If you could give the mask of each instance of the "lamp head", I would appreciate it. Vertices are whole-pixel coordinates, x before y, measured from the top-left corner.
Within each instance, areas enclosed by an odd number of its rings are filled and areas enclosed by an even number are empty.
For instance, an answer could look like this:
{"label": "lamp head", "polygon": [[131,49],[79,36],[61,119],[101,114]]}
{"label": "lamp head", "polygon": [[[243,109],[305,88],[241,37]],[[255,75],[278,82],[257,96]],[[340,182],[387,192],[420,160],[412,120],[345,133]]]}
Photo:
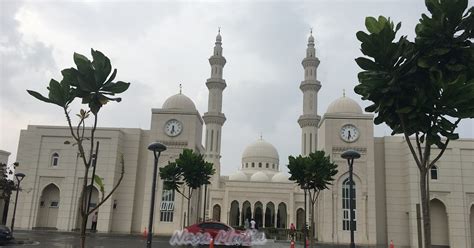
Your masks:
{"label": "lamp head", "polygon": [[155,142],[151,143],[148,147],[148,148],[150,151],[159,152],[165,151],[167,148],[166,146],[159,142]]}
{"label": "lamp head", "polygon": [[356,152],[358,151],[352,150],[348,150],[344,152],[341,155],[342,158],[347,159],[357,159],[361,157],[360,153]]}
{"label": "lamp head", "polygon": [[18,181],[22,181],[23,179],[26,175],[23,173],[15,173],[15,176]]}

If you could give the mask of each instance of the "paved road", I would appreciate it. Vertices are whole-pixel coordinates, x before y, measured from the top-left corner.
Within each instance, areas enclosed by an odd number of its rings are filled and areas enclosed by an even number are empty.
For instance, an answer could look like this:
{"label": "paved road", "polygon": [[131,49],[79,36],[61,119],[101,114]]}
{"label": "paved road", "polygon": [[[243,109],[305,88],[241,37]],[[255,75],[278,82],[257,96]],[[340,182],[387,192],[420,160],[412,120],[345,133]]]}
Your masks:
{"label": "paved road", "polygon": [[[24,231],[16,230],[15,233],[16,240],[20,243],[24,240],[25,244],[16,244],[4,245],[8,248],[58,248],[80,248],[79,237],[78,233],[71,233],[48,231]],[[146,248],[146,241],[143,237],[136,235],[101,234],[90,234],[87,239],[86,246],[88,248]],[[152,246],[155,248],[177,248],[169,245],[169,237],[154,237]],[[258,246],[254,246],[254,248],[289,248],[289,243],[276,243],[270,240],[264,245]]]}

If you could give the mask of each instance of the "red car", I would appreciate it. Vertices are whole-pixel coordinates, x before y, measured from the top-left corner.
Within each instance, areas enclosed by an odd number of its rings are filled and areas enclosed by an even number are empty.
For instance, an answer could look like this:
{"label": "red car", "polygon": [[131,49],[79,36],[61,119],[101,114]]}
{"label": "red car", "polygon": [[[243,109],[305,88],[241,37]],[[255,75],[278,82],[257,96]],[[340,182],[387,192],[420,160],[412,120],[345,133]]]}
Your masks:
{"label": "red car", "polygon": [[203,233],[208,233],[214,238],[216,237],[220,230],[223,230],[227,232],[229,231],[233,231],[239,233],[241,232],[235,230],[231,227],[223,223],[218,222],[208,221],[209,222],[205,222],[199,223],[186,227],[187,231],[195,234],[200,232]]}

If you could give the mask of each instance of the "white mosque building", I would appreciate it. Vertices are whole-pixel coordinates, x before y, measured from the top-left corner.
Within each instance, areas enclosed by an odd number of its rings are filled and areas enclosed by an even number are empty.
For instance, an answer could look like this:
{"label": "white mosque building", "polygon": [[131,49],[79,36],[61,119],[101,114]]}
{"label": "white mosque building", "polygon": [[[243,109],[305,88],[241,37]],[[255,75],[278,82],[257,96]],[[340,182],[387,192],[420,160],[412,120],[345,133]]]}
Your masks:
{"label": "white mosque building", "polygon": [[[304,221],[304,192],[289,180],[280,163],[280,155],[274,146],[260,137],[245,148],[241,160],[241,168],[230,176],[220,175],[221,139],[225,120],[222,94],[227,85],[222,72],[227,61],[223,55],[221,34],[217,34],[213,55],[209,59],[212,74],[205,83],[209,90],[208,111],[201,115],[190,98],[181,93],[169,97],[160,108],[153,108],[150,129],[112,127],[98,129],[96,139],[100,141],[97,174],[104,178],[106,189],[110,190],[119,177],[121,169],[120,159],[123,154],[125,162],[125,178],[115,194],[99,210],[98,230],[102,232],[141,233],[148,224],[153,165],[153,154],[147,150],[148,144],[157,140],[169,147],[159,158],[159,167],[177,158],[185,147],[204,154],[206,159],[214,164],[216,174],[206,192],[202,188],[194,199],[190,212],[186,213],[186,203],[180,195],[164,190],[160,182],[157,187],[157,205],[154,231],[158,234],[169,234],[183,227],[186,214],[190,216],[193,224],[205,214],[205,218],[217,220],[233,226],[242,226],[245,219],[254,218],[260,227],[288,228],[291,222],[301,228]],[[310,35],[303,61],[304,77],[299,87],[303,94],[303,111],[297,122],[301,128],[301,146],[301,154],[306,155],[317,150],[324,150],[340,167],[332,187],[322,193],[315,209],[316,230],[314,235],[321,242],[340,244],[350,243],[349,224],[347,162],[339,156],[346,150],[353,149],[361,153],[361,158],[355,161],[354,177],[356,197],[356,244],[385,248],[391,239],[400,247],[418,247],[418,240],[416,207],[419,203],[418,172],[403,137],[374,137],[373,115],[365,113],[355,101],[345,96],[333,101],[322,116],[317,113],[318,93],[322,84],[316,79],[319,60],[316,56],[314,37]],[[67,127],[30,125],[21,133],[17,157],[20,171],[28,175],[21,184],[26,190],[20,194],[15,226],[23,229],[46,228],[64,231],[78,229],[78,203],[84,166],[78,161],[77,148],[64,142],[71,140]],[[474,139],[461,139],[450,143],[444,156],[431,172],[430,189],[433,244],[443,247],[461,248],[474,247]],[[100,193],[94,187],[91,205],[96,204]]]}

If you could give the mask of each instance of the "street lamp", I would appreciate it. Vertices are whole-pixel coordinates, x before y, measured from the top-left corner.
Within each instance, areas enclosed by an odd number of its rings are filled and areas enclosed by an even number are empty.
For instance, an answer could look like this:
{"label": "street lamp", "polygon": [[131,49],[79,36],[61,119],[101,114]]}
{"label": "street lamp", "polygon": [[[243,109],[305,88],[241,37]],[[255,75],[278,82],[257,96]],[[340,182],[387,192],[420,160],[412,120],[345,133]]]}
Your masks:
{"label": "street lamp", "polygon": [[354,198],[353,193],[353,165],[354,159],[358,159],[361,156],[357,151],[353,150],[348,150],[341,154],[341,157],[347,160],[349,168],[349,195],[350,217],[350,233],[351,231],[350,237],[351,241],[350,242],[350,248],[355,248],[354,237],[354,214],[353,209],[354,211],[353,198]]}
{"label": "street lamp", "polygon": [[149,220],[148,230],[147,241],[147,248],[151,248],[152,246],[152,228],[154,212],[155,198],[156,179],[157,175],[158,160],[160,156],[161,152],[165,151],[166,150],[166,146],[158,142],[154,142],[149,145],[148,148],[151,151],[153,151],[154,157],[154,165],[153,178],[152,185],[151,202]]}
{"label": "street lamp", "polygon": [[14,209],[11,226],[11,232],[13,235],[15,219],[17,204],[18,200],[18,196],[20,188],[20,184],[23,179],[26,175],[23,173],[17,173],[16,172],[15,177],[17,181],[17,186],[16,197],[15,202]]}

